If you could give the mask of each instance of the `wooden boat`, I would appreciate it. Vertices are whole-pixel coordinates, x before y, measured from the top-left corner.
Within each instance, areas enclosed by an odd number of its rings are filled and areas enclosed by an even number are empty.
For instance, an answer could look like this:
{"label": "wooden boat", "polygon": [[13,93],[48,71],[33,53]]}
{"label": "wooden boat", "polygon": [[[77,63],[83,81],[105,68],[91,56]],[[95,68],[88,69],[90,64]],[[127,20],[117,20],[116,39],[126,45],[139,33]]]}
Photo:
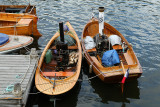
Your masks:
{"label": "wooden boat", "polygon": [[[93,68],[93,71],[100,79],[106,83],[117,83],[122,81],[122,79],[126,73],[127,69],[129,70],[129,76],[127,79],[127,81],[131,80],[136,79],[141,76],[142,72],[142,69],[140,64],[136,56],[130,43],[126,40],[122,34],[113,27],[107,23],[103,21],[104,19],[103,15],[104,13],[100,14],[99,14],[101,22],[97,20],[97,19],[93,17],[85,26],[83,30],[82,37],[81,36],[82,42],[82,48],[84,52],[85,58],[86,58],[90,68],[90,70],[91,72]],[[102,63],[103,53],[111,50],[116,50],[117,53],[119,58],[119,63],[115,64],[114,64],[111,66],[104,66],[104,63]],[[86,50],[85,38],[88,36],[96,40],[94,41],[96,45],[91,49]],[[113,35],[117,35],[116,37],[120,39],[120,41],[118,41],[122,44],[116,44],[112,45],[111,43],[111,36],[113,37]],[[104,11],[104,8],[101,7],[99,10],[102,12]],[[112,37],[112,39],[113,41],[114,39]]]}
{"label": "wooden boat", "polygon": [[42,36],[37,29],[37,25],[38,17],[36,15],[36,10],[35,6],[29,6],[31,5],[26,6],[22,5],[23,6],[13,6],[7,5],[9,6],[4,6],[0,5],[0,33],[3,33],[11,35],[24,35],[29,36],[27,35],[31,36],[31,35],[37,38],[40,38],[38,37]]}
{"label": "wooden boat", "polygon": [[11,35],[5,35],[8,36],[8,40],[7,38],[5,42],[4,40],[4,43],[0,45],[0,54],[3,54],[8,53],[15,50],[25,47],[29,45],[33,42],[33,38],[28,36],[21,35],[17,36]]}
{"label": "wooden boat", "polygon": [[[38,90],[43,93],[49,95],[59,95],[65,93],[73,88],[77,81],[79,77],[81,68],[82,56],[81,51],[82,53],[80,42],[78,37],[76,33],[69,22],[66,22],[65,26],[66,26],[68,30],[64,32],[63,31],[63,23],[60,23],[60,34],[59,31],[53,36],[46,46],[43,52],[39,61],[35,76],[35,85]],[[75,41],[75,43],[71,45],[72,44],[68,45],[68,44],[64,42],[64,39],[67,35]],[[59,37],[61,38],[61,42],[56,42]],[[72,63],[73,60],[76,61]]]}
{"label": "wooden boat", "polygon": [[31,4],[27,5],[0,5],[0,12],[9,13],[26,13],[36,15],[36,6],[34,5],[29,5]]}

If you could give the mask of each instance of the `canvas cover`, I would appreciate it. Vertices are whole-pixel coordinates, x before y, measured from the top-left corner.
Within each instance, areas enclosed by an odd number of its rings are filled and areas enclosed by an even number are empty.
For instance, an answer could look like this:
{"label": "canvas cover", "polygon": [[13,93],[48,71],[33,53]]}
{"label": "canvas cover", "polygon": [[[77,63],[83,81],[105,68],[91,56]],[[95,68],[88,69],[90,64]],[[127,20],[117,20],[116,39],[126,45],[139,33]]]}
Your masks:
{"label": "canvas cover", "polygon": [[2,45],[6,43],[9,39],[9,36],[5,34],[1,33],[0,34],[0,45]]}
{"label": "canvas cover", "polygon": [[85,46],[85,49],[88,50],[94,48],[95,48],[96,44],[97,43],[95,43],[93,38],[89,36],[85,36],[87,37],[84,39]]}
{"label": "canvas cover", "polygon": [[104,52],[104,53],[102,57],[102,64],[105,66],[113,66],[115,64],[119,64],[120,62],[120,60],[118,54],[116,50],[111,50]]}
{"label": "canvas cover", "polygon": [[112,46],[117,45],[121,45],[122,43],[121,42],[121,38],[117,35],[111,35],[110,37],[109,35],[109,40],[112,45]]}
{"label": "canvas cover", "polygon": [[[69,35],[64,35],[64,41],[68,46],[72,46],[76,44],[76,40],[74,39]],[[60,36],[56,39],[55,44],[57,44],[60,40]]]}

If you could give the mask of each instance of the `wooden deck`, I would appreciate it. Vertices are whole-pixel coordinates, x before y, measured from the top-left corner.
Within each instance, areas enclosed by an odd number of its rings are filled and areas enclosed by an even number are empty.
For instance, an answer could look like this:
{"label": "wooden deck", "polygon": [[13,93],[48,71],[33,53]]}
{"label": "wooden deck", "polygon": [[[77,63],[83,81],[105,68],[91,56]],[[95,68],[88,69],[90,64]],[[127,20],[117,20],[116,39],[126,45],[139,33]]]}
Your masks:
{"label": "wooden deck", "polygon": [[[37,62],[39,58],[38,59],[38,54],[37,54],[35,49],[32,49],[30,55],[0,55],[0,106],[3,107],[21,107],[25,106],[25,105],[27,101],[32,82],[36,68]],[[16,97],[12,92],[8,92],[6,89],[8,88],[6,87],[12,85],[10,84],[21,83],[22,91],[23,92],[22,95]]]}

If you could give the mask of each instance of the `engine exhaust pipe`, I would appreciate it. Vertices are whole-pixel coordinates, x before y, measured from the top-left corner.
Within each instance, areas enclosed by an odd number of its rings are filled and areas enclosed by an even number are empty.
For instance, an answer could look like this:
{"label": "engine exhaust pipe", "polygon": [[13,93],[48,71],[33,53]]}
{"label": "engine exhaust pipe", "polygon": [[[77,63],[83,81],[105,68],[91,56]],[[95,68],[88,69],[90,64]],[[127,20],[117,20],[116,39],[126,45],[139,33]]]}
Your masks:
{"label": "engine exhaust pipe", "polygon": [[64,35],[63,26],[63,22],[59,22],[59,26],[60,34],[60,41],[64,43]]}
{"label": "engine exhaust pipe", "polygon": [[99,31],[100,35],[103,35],[104,25],[104,9],[105,11],[104,7],[99,7]]}

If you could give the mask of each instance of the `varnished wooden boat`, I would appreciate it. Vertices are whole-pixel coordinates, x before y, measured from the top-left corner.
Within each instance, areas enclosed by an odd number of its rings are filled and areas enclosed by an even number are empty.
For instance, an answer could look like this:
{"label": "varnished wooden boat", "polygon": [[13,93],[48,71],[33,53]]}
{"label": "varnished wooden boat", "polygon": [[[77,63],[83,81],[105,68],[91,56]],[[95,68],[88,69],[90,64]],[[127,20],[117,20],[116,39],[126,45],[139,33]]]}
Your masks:
{"label": "varnished wooden boat", "polygon": [[[81,36],[82,42],[82,48],[84,52],[85,57],[87,60],[87,62],[90,66],[90,70],[94,72],[100,79],[106,83],[116,83],[121,82],[123,77],[127,70],[128,68],[129,70],[129,76],[127,79],[127,81],[131,80],[136,79],[141,76],[142,72],[142,69],[140,64],[136,56],[130,43],[126,40],[122,34],[113,27],[107,23],[105,21],[104,24],[104,29],[102,29],[104,38],[102,40],[102,35],[100,36],[99,37],[98,39],[104,41],[108,42],[108,48],[106,48],[107,45],[103,46],[101,45],[98,49],[98,44],[102,44],[101,41],[95,41],[97,45],[94,48],[90,49],[87,50],[85,46],[84,39],[85,41],[86,36],[91,36],[89,37],[95,38],[97,34],[100,35],[99,31],[99,21],[95,18],[93,17],[85,26],[83,30],[82,37]],[[118,54],[120,61],[120,63],[112,66],[104,66],[102,63],[102,55],[100,55],[104,52],[111,50],[111,49],[115,49]],[[109,39],[108,38],[112,35],[116,35],[121,38],[121,46],[119,43],[118,45],[116,44],[112,46],[109,41]],[[123,51],[123,42],[125,45],[125,51]]]}
{"label": "varnished wooden boat", "polygon": [[9,5],[5,6],[0,5],[0,33],[3,33],[11,35],[24,35],[29,36],[27,35],[31,36],[31,35],[37,38],[40,38],[38,37],[42,36],[37,29],[37,25],[38,17],[36,15],[36,10],[35,6],[31,6],[29,5],[27,6],[23,5],[19,6],[13,5],[14,6]]}
{"label": "varnished wooden boat", "polygon": [[9,13],[26,13],[36,15],[36,6],[34,5],[29,5],[31,4],[27,5],[0,5],[0,12]]}
{"label": "varnished wooden boat", "polygon": [[[80,42],[78,37],[76,33],[69,22],[66,22],[65,26],[66,25],[67,25],[70,31],[64,32],[64,38],[67,34],[77,42],[71,45],[72,46],[67,46],[68,44],[64,46],[64,42],[59,42],[57,43],[56,41],[58,37],[61,37],[60,34],[63,34],[63,30],[58,31],[50,40],[46,46],[43,52],[39,61],[35,76],[35,84],[37,89],[41,92],[48,95],[59,95],[65,93],[73,88],[77,81],[79,77],[81,68],[82,56],[81,51],[82,53]],[[77,62],[76,62],[73,64],[69,64],[68,57],[71,53],[76,53],[77,57]],[[53,57],[51,59],[50,57],[50,62],[46,63],[47,57],[47,53],[49,52],[51,53]]]}
{"label": "varnished wooden boat", "polygon": [[9,36],[9,40],[7,41],[5,41],[7,42],[1,45],[0,46],[0,54],[3,54],[8,53],[15,50],[25,47],[29,45],[33,42],[33,38],[29,36],[19,35],[20,36],[8,35]]}

